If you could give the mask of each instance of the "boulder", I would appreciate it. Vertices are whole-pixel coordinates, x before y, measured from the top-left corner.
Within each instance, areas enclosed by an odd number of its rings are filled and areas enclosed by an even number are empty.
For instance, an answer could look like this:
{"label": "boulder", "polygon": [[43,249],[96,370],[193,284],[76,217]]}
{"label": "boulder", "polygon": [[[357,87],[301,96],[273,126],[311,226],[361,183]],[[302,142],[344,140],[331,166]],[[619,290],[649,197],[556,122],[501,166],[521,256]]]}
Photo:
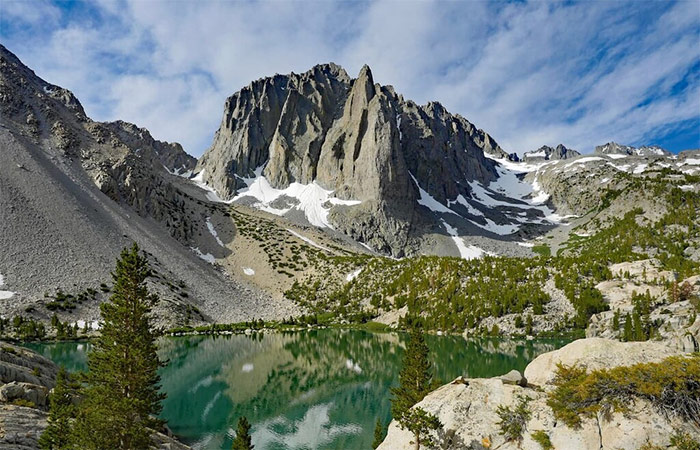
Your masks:
{"label": "boulder", "polygon": [[29,402],[38,407],[43,407],[47,406],[47,403],[49,391],[46,387],[29,383],[19,382],[14,381],[1,386],[0,387],[0,401],[10,403],[19,400],[24,400]]}
{"label": "boulder", "polygon": [[518,385],[523,387],[527,387],[527,380],[519,371],[514,369],[504,375],[497,377],[499,379],[505,384],[509,384]]}
{"label": "boulder", "polygon": [[644,342],[621,342],[609,339],[595,338],[588,338],[574,341],[558,350],[540,355],[531,362],[525,370],[524,375],[530,384],[545,387],[554,377],[557,364],[569,366],[580,364],[585,366],[590,370],[632,365],[639,363],[656,362],[678,353],[663,343],[650,341]]}
{"label": "boulder", "polygon": [[[550,385],[557,363],[569,365],[580,364],[592,369],[607,368],[638,363],[657,361],[672,355],[673,351],[653,342],[627,343],[594,338],[578,340],[558,350],[541,355],[526,368],[521,384],[526,379],[535,386],[517,384],[520,373],[514,370],[500,377],[485,379],[458,379],[432,392],[415,406],[437,416],[444,427],[432,435],[442,449],[458,449],[541,450],[541,445],[531,436],[536,430],[546,433],[555,449],[607,450],[620,449],[636,450],[647,444],[668,448],[673,430],[679,429],[700,437],[700,429],[676,417],[664,417],[646,399],[632,403],[627,414],[616,413],[583,418],[580,427],[572,428],[557,420],[547,402]],[[527,405],[530,415],[520,441],[507,441],[501,433],[499,406],[515,409],[521,398],[528,398]],[[380,450],[414,449],[412,434],[393,421],[389,426],[387,436],[380,446]]]}
{"label": "boulder", "polygon": [[57,366],[50,360],[30,350],[4,342],[0,342],[0,383],[8,383],[12,381],[30,383],[36,385],[43,386],[49,389],[53,388],[57,371]]}

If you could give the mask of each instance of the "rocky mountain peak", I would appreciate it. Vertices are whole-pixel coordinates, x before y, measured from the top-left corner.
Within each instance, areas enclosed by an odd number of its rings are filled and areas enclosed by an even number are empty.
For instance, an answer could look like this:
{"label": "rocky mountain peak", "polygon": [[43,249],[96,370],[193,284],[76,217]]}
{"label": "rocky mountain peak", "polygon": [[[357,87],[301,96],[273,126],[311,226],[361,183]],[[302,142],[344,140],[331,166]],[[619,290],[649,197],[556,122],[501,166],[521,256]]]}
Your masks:
{"label": "rocky mountain peak", "polygon": [[374,240],[373,247],[398,254],[406,244],[408,231],[414,218],[420,188],[444,204],[469,192],[469,181],[488,183],[498,177],[494,162],[484,156],[485,152],[500,158],[509,158],[492,137],[460,116],[451,114],[438,101],[422,106],[405,100],[390,87],[376,84],[369,66],[363,66],[356,78],[351,80],[342,68],[332,63],[317,66],[302,74],[279,75],[259,80],[231,96],[226,102],[223,120],[212,145],[199,161],[197,167],[202,179],[224,199],[244,197],[255,177],[262,176],[273,189],[284,190],[297,183],[303,187],[315,183],[338,200],[356,202],[354,206],[331,204],[328,224],[363,242]]}
{"label": "rocky mountain peak", "polygon": [[644,146],[637,148],[632,146],[622,145],[615,142],[610,142],[596,147],[595,148],[594,153],[599,154],[619,154],[633,156],[667,156],[672,153],[658,146]]}
{"label": "rocky mountain peak", "polygon": [[540,160],[559,160],[572,158],[582,155],[577,151],[566,147],[562,144],[558,144],[555,148],[545,145],[542,146],[538,149],[524,153],[523,159],[527,161]]}

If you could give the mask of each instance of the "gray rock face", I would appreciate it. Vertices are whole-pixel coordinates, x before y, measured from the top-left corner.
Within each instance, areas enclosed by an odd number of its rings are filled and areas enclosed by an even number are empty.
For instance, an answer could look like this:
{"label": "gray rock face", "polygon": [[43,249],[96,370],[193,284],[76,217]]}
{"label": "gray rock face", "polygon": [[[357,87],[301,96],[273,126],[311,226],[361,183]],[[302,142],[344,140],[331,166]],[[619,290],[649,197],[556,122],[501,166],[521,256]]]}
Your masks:
{"label": "gray rock face", "polygon": [[468,181],[490,182],[498,177],[492,161],[484,156],[484,152],[500,158],[510,158],[490,136],[460,116],[451,114],[435,101],[424,106],[406,101],[389,86],[375,84],[369,67],[364,66],[355,80],[351,79],[343,69],[333,64],[318,65],[304,74],[278,75],[256,81],[232,96],[226,102],[223,120],[212,145],[197,164],[197,171],[204,171],[203,180],[225,199],[233,197],[244,185],[241,178],[252,177],[255,169],[265,165],[263,174],[274,188],[283,189],[295,182],[303,184],[317,183],[340,199],[361,201],[360,205],[350,207],[338,205],[331,208],[330,219],[338,230],[379,250],[399,256],[403,254],[418,226],[424,222],[417,210],[418,184],[441,203],[469,193]]}
{"label": "gray rock face", "polygon": [[556,148],[553,148],[545,145],[536,150],[524,153],[523,158],[524,161],[535,161],[556,160],[560,160],[574,158],[582,155],[577,151],[566,147],[562,144],[558,144]]}
{"label": "gray rock face", "polygon": [[599,154],[622,154],[634,156],[668,156],[672,154],[668,151],[658,146],[644,146],[637,148],[630,146],[622,145],[614,142],[610,142],[606,144],[595,147],[594,153]]}
{"label": "gray rock face", "polygon": [[29,383],[19,383],[15,381],[0,386],[0,402],[12,402],[16,400],[23,400],[29,402],[37,407],[44,407],[48,406],[48,389],[45,387]]}
{"label": "gray rock face", "polygon": [[57,369],[54,363],[46,358],[22,347],[13,345],[5,342],[0,342],[0,383],[4,383],[17,382],[23,384],[29,384],[41,386],[48,389],[52,389],[54,385]]}
{"label": "gray rock face", "polygon": [[179,143],[172,143],[160,141],[153,138],[148,130],[127,122],[120,121],[101,123],[120,141],[130,148],[135,149],[152,149],[158,159],[167,170],[179,174],[183,174],[194,169],[198,160],[185,152]]}

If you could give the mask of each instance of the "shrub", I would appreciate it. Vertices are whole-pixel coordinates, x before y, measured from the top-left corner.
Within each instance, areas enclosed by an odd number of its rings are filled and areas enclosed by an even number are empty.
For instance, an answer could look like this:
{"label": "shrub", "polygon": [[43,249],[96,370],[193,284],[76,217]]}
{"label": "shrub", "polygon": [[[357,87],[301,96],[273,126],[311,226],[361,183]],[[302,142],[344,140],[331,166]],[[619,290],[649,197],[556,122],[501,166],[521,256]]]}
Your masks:
{"label": "shrub", "polygon": [[677,450],[700,450],[700,442],[695,439],[691,435],[680,430],[675,430],[673,434],[670,439],[671,444],[676,447]]}
{"label": "shrub", "polygon": [[636,364],[631,366],[596,370],[588,373],[585,368],[576,366],[570,367],[559,365],[554,381],[555,389],[549,393],[548,404],[552,409],[555,417],[571,427],[579,427],[583,417],[593,417],[599,412],[610,414],[615,411],[628,413],[628,405],[637,399],[646,399],[663,414],[667,416],[676,415],[700,425],[700,354],[695,354],[689,357],[674,356],[657,363]]}
{"label": "shrub", "polygon": [[543,450],[553,450],[554,448],[551,442],[550,438],[546,432],[542,430],[537,430],[531,434],[532,439],[540,445]]}
{"label": "shrub", "polygon": [[36,408],[36,405],[31,401],[22,398],[18,398],[12,401],[13,405],[17,406],[33,408]]}
{"label": "shrub", "polygon": [[509,441],[520,441],[532,414],[528,406],[530,397],[518,396],[517,401],[517,405],[513,408],[502,405],[498,406],[497,411],[500,421],[497,423],[501,429],[500,434],[504,436]]}
{"label": "shrub", "polygon": [[545,257],[550,257],[551,255],[551,251],[550,247],[546,244],[542,244],[540,245],[536,245],[532,247],[532,251],[535,253]]}

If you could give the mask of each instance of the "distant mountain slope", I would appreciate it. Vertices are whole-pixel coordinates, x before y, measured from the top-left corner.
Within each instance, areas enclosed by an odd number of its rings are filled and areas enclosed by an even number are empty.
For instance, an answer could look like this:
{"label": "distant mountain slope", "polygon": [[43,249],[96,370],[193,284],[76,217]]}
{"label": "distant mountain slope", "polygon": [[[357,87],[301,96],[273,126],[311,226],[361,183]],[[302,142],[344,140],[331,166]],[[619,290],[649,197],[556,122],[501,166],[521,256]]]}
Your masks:
{"label": "distant mountain slope", "polygon": [[[64,318],[97,319],[99,299],[110,295],[99,290],[101,283],[111,284],[110,272],[120,249],[136,240],[149,253],[156,272],[151,282],[162,298],[156,309],[162,323],[169,324],[241,320],[266,314],[276,317],[275,308],[266,294],[232,281],[187,247],[215,248],[214,239],[207,230],[207,218],[225,217],[219,209],[200,200],[186,181],[169,173],[193,169],[195,161],[177,145],[154,140],[147,131],[123,122],[107,123],[94,122],[86,116],[78,100],[69,91],[42,81],[6,49],[0,46],[0,250],[0,275],[3,281],[0,313],[7,317],[17,314],[27,314],[46,319],[52,313],[46,305],[53,302],[57,312]],[[89,289],[97,290],[77,303],[73,300]],[[226,252],[220,248],[213,252],[222,258]],[[56,294],[60,291],[73,296],[66,298]]]}
{"label": "distant mountain slope", "polygon": [[594,151],[595,154],[624,154],[632,156],[670,156],[672,153],[658,146],[643,146],[638,148],[630,146],[622,145],[610,141],[609,143],[596,147]]}

